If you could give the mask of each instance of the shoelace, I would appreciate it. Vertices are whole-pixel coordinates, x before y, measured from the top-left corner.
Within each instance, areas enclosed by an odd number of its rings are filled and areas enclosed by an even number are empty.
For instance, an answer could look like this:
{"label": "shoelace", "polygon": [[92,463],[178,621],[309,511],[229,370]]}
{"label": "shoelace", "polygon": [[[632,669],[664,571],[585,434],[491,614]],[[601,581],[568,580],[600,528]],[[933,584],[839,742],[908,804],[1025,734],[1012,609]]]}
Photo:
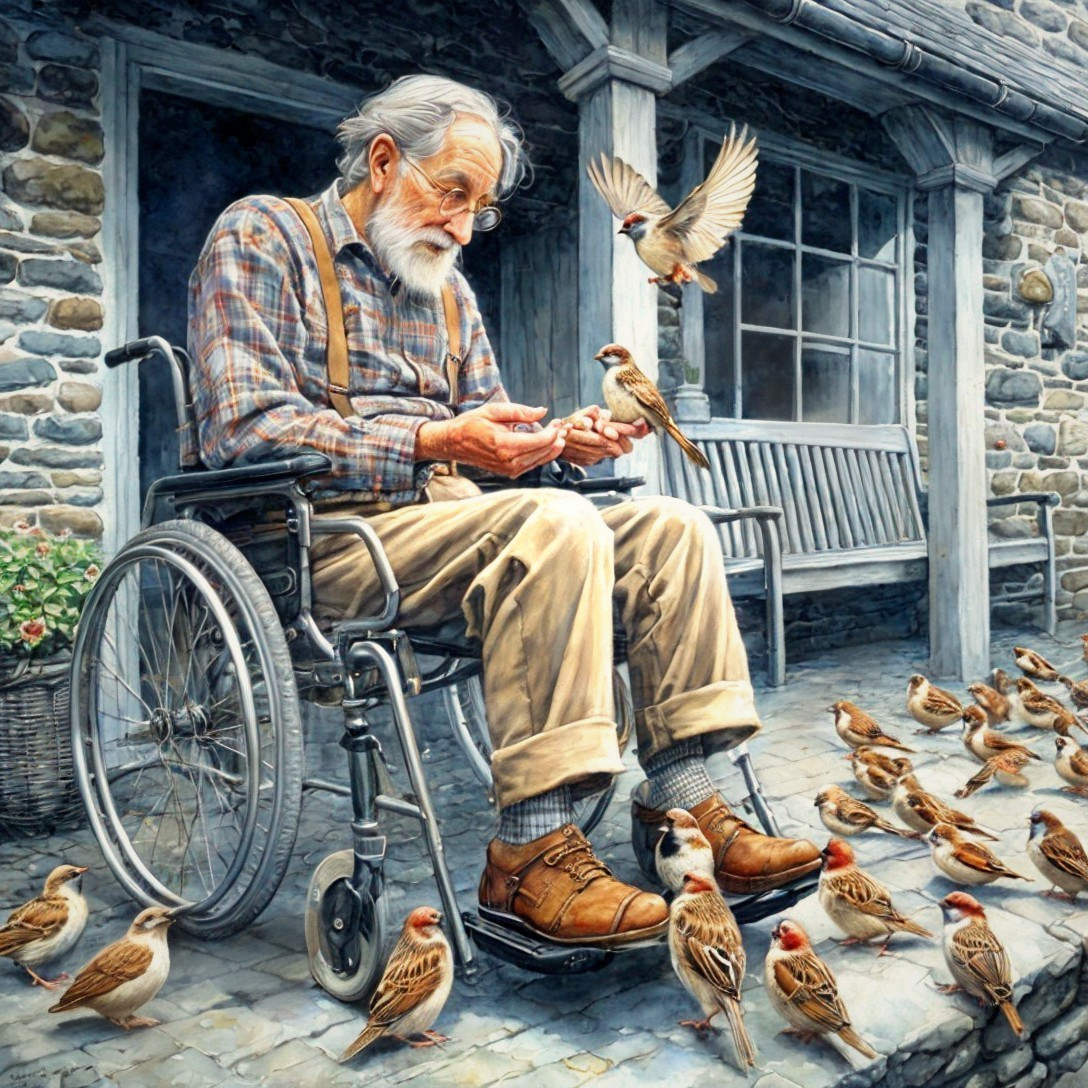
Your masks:
{"label": "shoelace", "polygon": [[585,883],[598,876],[611,876],[610,870],[593,853],[589,841],[575,839],[559,846],[544,855],[544,863],[567,872],[576,882]]}

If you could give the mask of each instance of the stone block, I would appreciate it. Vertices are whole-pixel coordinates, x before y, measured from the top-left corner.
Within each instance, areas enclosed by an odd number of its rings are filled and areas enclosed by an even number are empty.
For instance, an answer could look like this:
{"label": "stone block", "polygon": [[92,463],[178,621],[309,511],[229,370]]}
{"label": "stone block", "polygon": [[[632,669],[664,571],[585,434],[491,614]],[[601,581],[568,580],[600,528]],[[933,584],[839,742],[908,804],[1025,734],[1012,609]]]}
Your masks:
{"label": "stone block", "polygon": [[17,503],[39,506],[53,502],[55,498],[51,491],[27,489],[16,489],[12,490],[0,490],[0,505],[5,506]]}
{"label": "stone block", "polygon": [[1011,472],[1000,472],[992,477],[990,483],[992,491],[995,496],[1002,496],[1010,494],[1015,490],[1017,477],[1017,473],[1013,471]]}
{"label": "stone block", "polygon": [[1012,455],[1007,451],[986,450],[985,455],[986,468],[991,471],[996,471],[1009,468],[1012,463]]}
{"label": "stone block", "polygon": [[101,228],[101,221],[95,217],[75,212],[59,213],[53,211],[34,214],[31,223],[31,231],[51,237],[68,238],[79,236],[89,237],[98,233]]}
{"label": "stone block", "polygon": [[38,97],[46,101],[64,105],[91,106],[98,90],[99,80],[95,72],[66,65],[47,63],[42,66],[38,73],[37,90]]}
{"label": "stone block", "polygon": [[44,300],[13,288],[0,288],[0,319],[6,319],[20,323],[31,323],[40,319],[47,311],[48,305]]}
{"label": "stone block", "polygon": [[1062,588],[1072,593],[1076,593],[1083,589],[1088,588],[1088,569],[1082,568],[1064,572],[1060,580]]}
{"label": "stone block", "polygon": [[1062,372],[1073,381],[1080,381],[1088,378],[1088,352],[1069,352],[1062,361]]}
{"label": "stone block", "polygon": [[1040,347],[1038,333],[1033,330],[1023,331],[1009,329],[1002,334],[1001,343],[1002,349],[1008,353],[1013,355],[1030,358],[1039,354]]}
{"label": "stone block", "polygon": [[13,449],[9,456],[12,463],[38,465],[50,468],[100,468],[103,463],[101,451],[92,450],[77,450],[61,447],[47,446],[35,447],[26,446]]}
{"label": "stone block", "polygon": [[59,365],[63,371],[75,374],[95,374],[98,368],[96,360],[87,358],[63,358],[58,360]]}
{"label": "stone block", "polygon": [[102,127],[97,120],[79,116],[64,110],[47,114],[40,119],[36,125],[32,142],[32,149],[43,154],[52,154],[93,164],[100,162],[104,155]]}
{"label": "stone block", "polygon": [[1079,249],[1080,239],[1076,232],[1068,228],[1061,228],[1055,232],[1054,240],[1057,245],[1062,246],[1075,251]]}
{"label": "stone block", "polygon": [[1064,497],[1074,495],[1079,487],[1079,478],[1077,473],[1073,471],[1060,471],[1045,474],[1042,478],[1042,485],[1041,490],[1056,491]]}
{"label": "stone block", "polygon": [[73,412],[92,412],[97,410],[101,403],[102,397],[101,389],[97,386],[80,382],[66,381],[61,383],[57,395],[57,400],[64,409]]}
{"label": "stone block", "polygon": [[34,91],[36,72],[32,66],[16,64],[0,64],[0,86],[4,87],[9,94],[24,96],[31,95]]}
{"label": "stone block", "polygon": [[49,392],[21,392],[0,396],[0,412],[13,412],[25,415],[35,415],[53,408],[54,398]]}
{"label": "stone block", "polygon": [[1040,38],[1037,30],[1028,25],[1015,14],[996,8],[981,0],[968,0],[966,11],[974,22],[998,35],[1011,37],[1034,46],[1039,44]]}
{"label": "stone block", "polygon": [[17,60],[20,41],[19,35],[10,23],[0,19],[0,62],[7,63]]}
{"label": "stone block", "polygon": [[1036,453],[1049,455],[1054,453],[1056,446],[1056,436],[1054,428],[1048,424],[1032,423],[1025,428],[1023,437],[1028,449]]}
{"label": "stone block", "polygon": [[9,392],[48,384],[56,378],[56,373],[53,367],[47,360],[36,357],[22,357],[9,362],[0,363],[0,393]]}
{"label": "stone block", "polygon": [[55,328],[94,331],[101,329],[103,324],[103,314],[101,305],[96,299],[80,297],[66,297],[49,303],[47,322]]}
{"label": "stone block", "polygon": [[[47,488],[51,485],[49,479],[41,473],[29,471],[0,471],[0,489],[18,489]],[[49,501],[48,496],[45,501]]]}
{"label": "stone block", "polygon": [[1067,31],[1069,38],[1077,45],[1084,49],[1088,50],[1088,23],[1075,18],[1070,21]]}
{"label": "stone block", "polygon": [[1028,1074],[1020,1078],[1013,1083],[1012,1088],[1040,1088],[1046,1082],[1048,1074],[1048,1070],[1046,1065],[1040,1062],[1034,1065]]}
{"label": "stone block", "polygon": [[26,331],[20,335],[19,344],[22,349],[40,355],[62,355],[68,357],[95,358],[101,353],[101,344],[97,337],[80,336],[35,329]]}
{"label": "stone block", "polygon": [[987,423],[984,430],[984,439],[986,447],[991,449],[998,448],[997,443],[1002,442],[1005,448],[1011,451],[1022,451],[1026,449],[1025,439],[1016,427],[1006,422]]}
{"label": "stone block", "polygon": [[1011,370],[1003,368],[995,368],[988,373],[986,381],[986,398],[989,403],[997,405],[1036,405],[1042,389],[1042,381],[1038,374],[1025,370]]}
{"label": "stone block", "polygon": [[998,235],[987,233],[983,240],[983,256],[988,259],[1000,261],[1010,261],[1018,259],[1021,255],[1023,248],[1023,241],[1016,235],[1012,234]]}
{"label": "stone block", "polygon": [[[1088,531],[1088,510],[1079,510],[1059,509],[1054,511],[1053,516],[1054,531],[1056,535],[1073,536],[1079,536]],[[1073,588],[1068,585],[1064,588]]]}
{"label": "stone block", "polygon": [[34,59],[44,61],[52,61],[77,67],[93,67],[98,65],[98,50],[95,44],[91,41],[54,31],[39,31],[31,34],[27,40],[26,47],[28,55]]}
{"label": "stone block", "polygon": [[1059,427],[1058,442],[1058,452],[1065,456],[1078,456],[1088,452],[1088,422],[1083,421],[1076,418],[1067,417],[1062,420]]}
{"label": "stone block", "polygon": [[17,267],[17,259],[14,255],[6,253],[0,253],[0,283],[10,283],[15,275]]}
{"label": "stone block", "polygon": [[1034,1064],[1034,1053],[1031,1045],[1025,1044],[1000,1055],[994,1064],[994,1070],[997,1076],[999,1083],[1004,1084]]}
{"label": "stone block", "polygon": [[1082,1007],[1074,1008],[1050,1023],[1040,1031],[1036,1040],[1036,1051],[1041,1058],[1048,1058],[1060,1054],[1088,1035],[1088,1008]]}
{"label": "stone block", "polygon": [[70,470],[53,471],[49,474],[54,487],[65,488],[79,486],[93,486],[101,483],[102,477],[101,471],[93,470],[74,471]]}
{"label": "stone block", "polygon": [[22,253],[57,255],[64,252],[55,243],[44,241],[22,232],[0,231],[0,247]]}
{"label": "stone block", "polygon": [[1013,213],[1015,217],[1040,225],[1052,228],[1062,227],[1063,220],[1061,210],[1052,204],[1040,199],[1019,194],[1015,194],[1013,198]]}
{"label": "stone block", "polygon": [[101,419],[84,417],[69,418],[54,416],[49,416],[34,420],[33,426],[34,434],[42,439],[76,445],[83,445],[99,440],[102,435]]}
{"label": "stone block", "polygon": [[20,414],[5,413],[0,413],[0,438],[7,439],[26,439],[28,435],[28,424],[26,418]]}
{"label": "stone block", "polygon": [[1023,0],[1020,6],[1020,14],[1026,19],[1043,30],[1051,32],[1059,32],[1065,30],[1068,17],[1062,10],[1048,0]]}
{"label": "stone block", "polygon": [[0,152],[12,152],[17,151],[26,146],[29,138],[30,128],[29,120],[20,105],[7,98],[0,98]]}
{"label": "stone block", "polygon": [[1011,297],[1001,292],[984,291],[983,306],[985,316],[998,319],[1004,322],[1013,321],[1022,321],[1026,325],[1030,319],[1031,313],[1027,304],[1018,298]]}
{"label": "stone block", "polygon": [[1064,389],[1057,389],[1047,394],[1042,407],[1047,410],[1057,411],[1078,410],[1084,406],[1085,401],[1084,394]]}
{"label": "stone block", "polygon": [[101,518],[94,511],[65,505],[45,506],[38,514],[40,526],[55,534],[67,528],[75,535],[83,537],[101,538],[103,529]]}
{"label": "stone block", "polygon": [[39,258],[31,258],[21,262],[17,273],[18,282],[24,286],[42,286],[80,293],[100,293],[102,289],[102,280],[97,272],[77,260],[51,260]]}
{"label": "stone block", "polygon": [[39,157],[15,161],[3,171],[3,189],[9,196],[24,203],[72,210],[87,215],[100,216],[104,205],[104,185],[100,174],[86,167],[74,165],[57,165]]}

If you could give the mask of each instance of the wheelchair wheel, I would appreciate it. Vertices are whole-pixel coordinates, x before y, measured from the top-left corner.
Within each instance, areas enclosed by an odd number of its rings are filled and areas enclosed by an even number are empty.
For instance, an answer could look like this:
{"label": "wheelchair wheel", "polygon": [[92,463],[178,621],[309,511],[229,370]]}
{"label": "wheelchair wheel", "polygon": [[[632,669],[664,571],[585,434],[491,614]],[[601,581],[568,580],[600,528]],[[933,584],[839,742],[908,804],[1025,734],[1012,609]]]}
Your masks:
{"label": "wheelchair wheel", "polygon": [[[457,737],[474,772],[492,798],[493,781],[489,770],[492,747],[486,717],[481,676],[477,675],[443,690],[447,712]],[[619,750],[623,752],[628,744],[634,723],[634,711],[628,687],[619,669],[613,667],[613,692]],[[600,822],[614,794],[615,784],[614,779],[604,790],[575,802],[576,823],[587,834]]]}
{"label": "wheelchair wheel", "polygon": [[89,818],[107,863],[117,879],[139,903],[181,905],[177,924],[199,938],[219,938],[238,932],[267,906],[284,875],[295,839],[300,812],[303,757],[300,709],[289,653],[274,606],[260,580],[236,547],[209,526],[190,521],[169,521],[139,533],[109,562],[87,600],[73,652],[71,713],[76,770]]}
{"label": "wheelchair wheel", "polygon": [[[350,905],[352,897],[347,887],[353,875],[353,851],[346,849],[327,856],[318,866],[310,882],[305,913],[305,932],[310,971],[317,984],[333,997],[346,1002],[360,1001],[370,996],[379,981],[395,936],[389,920],[386,897],[380,894],[375,898],[364,892],[353,917]],[[334,969],[333,962],[337,958],[332,942],[337,942],[343,970]]]}

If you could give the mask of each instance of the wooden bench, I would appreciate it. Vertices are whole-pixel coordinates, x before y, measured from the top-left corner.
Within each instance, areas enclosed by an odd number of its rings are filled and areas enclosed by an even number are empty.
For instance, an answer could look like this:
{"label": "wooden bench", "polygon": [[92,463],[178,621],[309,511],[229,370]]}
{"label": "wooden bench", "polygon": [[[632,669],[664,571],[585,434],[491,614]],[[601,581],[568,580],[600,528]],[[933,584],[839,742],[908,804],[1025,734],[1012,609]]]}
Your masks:
{"label": "wooden bench", "polygon": [[[774,686],[785,681],[783,595],[834,588],[927,579],[928,563],[926,532],[927,504],[914,437],[906,427],[718,419],[702,424],[684,423],[683,430],[710,460],[710,472],[692,466],[673,441],[664,441],[665,491],[703,507],[717,523],[733,597],[766,596],[768,624],[769,682]],[[1030,563],[1043,564],[1044,627],[1052,634],[1056,621],[1056,583],[1052,509],[1060,500],[1056,493],[1021,493],[988,499],[988,507],[1035,504],[1034,535],[989,538],[989,564],[992,569]],[[781,554],[780,569],[766,536],[777,527]],[[1040,596],[1030,588],[994,599],[1002,602]],[[766,509],[780,507],[782,517],[766,519]]]}

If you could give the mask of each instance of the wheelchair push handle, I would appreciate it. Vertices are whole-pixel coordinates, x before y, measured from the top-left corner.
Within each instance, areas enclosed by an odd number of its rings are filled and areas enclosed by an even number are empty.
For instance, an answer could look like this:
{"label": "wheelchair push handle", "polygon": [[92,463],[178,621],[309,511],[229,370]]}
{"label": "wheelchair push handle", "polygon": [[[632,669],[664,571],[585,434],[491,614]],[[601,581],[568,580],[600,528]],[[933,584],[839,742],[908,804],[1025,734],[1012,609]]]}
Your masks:
{"label": "wheelchair push handle", "polygon": [[147,356],[158,347],[157,341],[161,342],[163,338],[155,337],[148,337],[128,342],[120,347],[108,351],[104,357],[104,362],[107,367],[113,368],[127,362]]}

